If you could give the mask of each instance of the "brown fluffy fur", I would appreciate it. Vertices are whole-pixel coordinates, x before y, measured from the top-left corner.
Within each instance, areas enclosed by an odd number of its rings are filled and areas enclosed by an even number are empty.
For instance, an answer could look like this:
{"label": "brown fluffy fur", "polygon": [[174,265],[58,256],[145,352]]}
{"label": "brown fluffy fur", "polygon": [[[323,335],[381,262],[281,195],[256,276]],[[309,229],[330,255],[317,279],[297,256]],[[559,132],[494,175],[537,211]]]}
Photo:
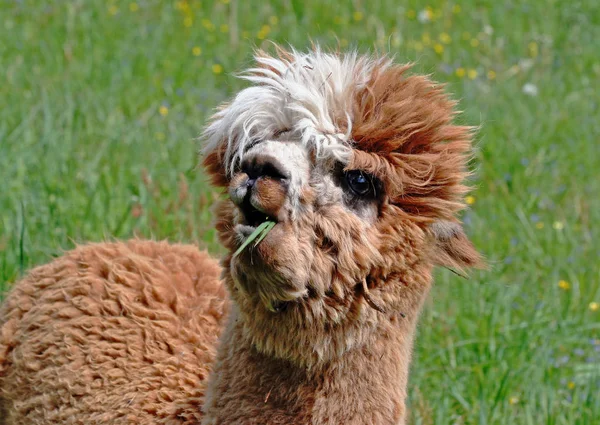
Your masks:
{"label": "brown fluffy fur", "polygon": [[82,246],[46,265],[34,269],[9,292],[0,312],[0,398],[5,410],[0,422],[7,425],[78,424],[196,424],[200,421],[207,377],[215,355],[215,347],[228,306],[223,286],[219,280],[220,268],[214,260],[194,247],[147,241],[131,241],[127,243],[108,243]]}
{"label": "brown fluffy fur", "polygon": [[467,190],[463,183],[466,176],[466,154],[471,150],[471,127],[453,125],[455,103],[447,98],[441,87],[422,76],[405,76],[408,66],[396,66],[379,72],[375,70],[371,80],[364,89],[357,91],[355,103],[355,120],[352,130],[352,138],[358,143],[354,158],[348,168],[359,168],[374,174],[384,181],[389,201],[419,220],[444,219],[453,220],[455,213],[463,207],[462,197]]}
{"label": "brown fluffy fur", "polygon": [[[302,425],[405,424],[405,402],[413,339],[420,310],[431,286],[433,266],[439,265],[461,269],[482,264],[455,215],[464,205],[466,165],[471,144],[470,128],[452,125],[454,105],[439,88],[424,77],[406,75],[407,66],[375,67],[365,87],[353,91],[352,158],[345,168],[365,170],[381,179],[384,190],[376,205],[376,219],[369,224],[346,206],[321,200],[314,186],[305,185],[299,198],[302,213],[290,221],[284,208],[287,192],[276,180],[263,179],[256,184],[256,201],[279,222],[259,245],[234,258],[233,254],[241,243],[234,230],[239,221],[238,207],[229,199],[222,200],[216,208],[218,234],[229,253],[222,259],[224,284],[233,302],[214,364],[215,343],[227,307],[217,265],[205,255],[189,247],[143,242],[84,246],[34,271],[12,289],[0,313],[2,328],[0,344],[0,385],[7,415],[4,423],[169,423]],[[238,170],[232,178],[225,173],[223,162],[227,139],[205,154],[204,164],[215,185],[233,190],[246,183],[248,176]],[[279,49],[280,59],[289,62],[294,56]],[[340,117],[338,131],[345,132],[345,121]],[[206,376],[213,369],[205,399]],[[285,303],[281,312],[273,307]]]}

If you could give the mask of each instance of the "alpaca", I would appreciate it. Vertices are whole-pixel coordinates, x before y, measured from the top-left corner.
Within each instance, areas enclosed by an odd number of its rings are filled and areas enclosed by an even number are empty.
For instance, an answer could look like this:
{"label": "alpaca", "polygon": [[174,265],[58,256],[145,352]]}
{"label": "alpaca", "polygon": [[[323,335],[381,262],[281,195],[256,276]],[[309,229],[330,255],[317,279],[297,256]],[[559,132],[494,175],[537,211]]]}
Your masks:
{"label": "alpaca", "polygon": [[[395,65],[389,58],[323,52],[318,47],[306,53],[278,48],[273,56],[259,51],[254,66],[241,76],[251,83],[215,114],[205,129],[204,165],[215,186],[229,193],[215,207],[218,237],[229,252],[221,259],[222,270],[206,255],[191,247],[139,241],[85,245],[32,272],[11,290],[0,313],[0,383],[4,424],[97,423],[356,425],[405,424],[409,365],[418,316],[431,285],[434,265],[463,270],[484,264],[455,217],[463,207],[472,129],[454,124],[454,104],[439,86],[422,76],[408,75],[409,66]],[[276,223],[267,236],[234,255],[243,242],[266,220]]]}

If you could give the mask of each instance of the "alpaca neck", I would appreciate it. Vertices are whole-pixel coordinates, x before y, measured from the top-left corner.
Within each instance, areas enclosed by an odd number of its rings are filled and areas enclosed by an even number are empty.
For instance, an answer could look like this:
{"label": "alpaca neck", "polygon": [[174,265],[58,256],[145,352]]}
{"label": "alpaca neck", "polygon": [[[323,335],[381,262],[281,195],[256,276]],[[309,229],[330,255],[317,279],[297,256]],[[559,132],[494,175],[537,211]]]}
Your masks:
{"label": "alpaca neck", "polygon": [[203,424],[307,424],[318,425],[351,424],[396,425],[405,423],[405,401],[409,364],[417,312],[410,317],[395,316],[381,320],[381,325],[369,344],[352,349],[340,356],[311,368],[301,367],[284,360],[260,353],[243,337],[247,330],[234,309],[218,355],[204,409],[206,413]]}

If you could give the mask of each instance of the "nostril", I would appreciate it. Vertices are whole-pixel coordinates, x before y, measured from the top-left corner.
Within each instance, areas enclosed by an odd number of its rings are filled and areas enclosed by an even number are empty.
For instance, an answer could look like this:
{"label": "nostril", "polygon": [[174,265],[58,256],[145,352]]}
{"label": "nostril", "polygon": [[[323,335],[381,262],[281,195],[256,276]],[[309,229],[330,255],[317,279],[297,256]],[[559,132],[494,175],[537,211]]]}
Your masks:
{"label": "nostril", "polygon": [[263,164],[262,172],[262,176],[270,177],[275,179],[279,179],[283,180],[288,178],[288,173],[285,172],[282,166],[277,162],[269,161]]}
{"label": "nostril", "polygon": [[242,171],[248,175],[249,179],[247,185],[250,186],[250,182],[255,183],[255,180],[261,177],[268,177],[273,179],[282,180],[289,179],[290,176],[281,163],[273,157],[267,156],[254,155],[243,160],[241,167]]}

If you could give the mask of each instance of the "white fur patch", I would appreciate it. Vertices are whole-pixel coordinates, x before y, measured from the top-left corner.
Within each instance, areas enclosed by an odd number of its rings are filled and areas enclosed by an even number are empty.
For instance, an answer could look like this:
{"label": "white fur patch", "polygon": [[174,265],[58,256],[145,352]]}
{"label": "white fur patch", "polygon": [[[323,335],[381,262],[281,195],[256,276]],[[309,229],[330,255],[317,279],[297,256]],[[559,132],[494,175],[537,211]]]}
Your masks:
{"label": "white fur patch", "polygon": [[[318,48],[309,53],[291,52],[292,59],[288,61],[271,57],[256,57],[256,61],[267,68],[249,68],[240,77],[255,84],[241,91],[228,106],[216,113],[211,124],[205,129],[204,136],[206,143],[205,152],[213,151],[222,143],[226,143],[225,162],[226,173],[231,174],[250,147],[260,142],[274,139],[281,131],[290,131],[293,140],[314,151],[319,159],[334,159],[344,163],[348,162],[351,154],[352,104],[355,91],[365,86],[374,66],[386,67],[391,62],[387,59],[371,59],[358,56],[356,52],[340,55],[325,53]],[[345,120],[345,131],[341,132],[335,123],[341,119]]]}
{"label": "white fur patch", "polygon": [[310,173],[308,156],[305,150],[300,146],[291,142],[287,142],[287,137],[285,141],[274,141],[268,140],[261,143],[250,148],[245,154],[249,158],[255,154],[264,158],[273,158],[282,166],[285,171],[289,173],[288,192],[288,197],[293,207],[293,213],[299,206],[299,201],[301,188],[308,183]]}

